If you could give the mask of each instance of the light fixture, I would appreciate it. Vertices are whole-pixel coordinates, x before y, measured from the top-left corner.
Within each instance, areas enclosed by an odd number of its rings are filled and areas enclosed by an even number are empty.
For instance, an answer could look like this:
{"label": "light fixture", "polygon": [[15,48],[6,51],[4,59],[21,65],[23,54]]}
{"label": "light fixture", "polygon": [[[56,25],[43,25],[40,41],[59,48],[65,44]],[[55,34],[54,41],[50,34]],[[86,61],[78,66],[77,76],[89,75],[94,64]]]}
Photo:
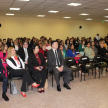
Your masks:
{"label": "light fixture", "polygon": [[45,15],[37,15],[37,17],[45,17]]}
{"label": "light fixture", "polygon": [[106,21],[108,22],[108,20],[103,20]]}
{"label": "light fixture", "polygon": [[108,8],[106,9],[103,10],[108,10]]}
{"label": "light fixture", "polygon": [[88,19],[84,19],[87,20],[94,20],[90,18],[86,18]]}
{"label": "light fixture", "polygon": [[73,6],[79,6],[83,4],[80,3],[70,3],[66,5]]}
{"label": "light fixture", "polygon": [[72,17],[64,17],[62,18],[67,18],[68,19]]}
{"label": "light fixture", "polygon": [[85,15],[83,16],[88,15],[90,14],[83,13],[78,15]]}
{"label": "light fixture", "polygon": [[103,16],[106,18],[108,18],[108,16]]}
{"label": "light fixture", "polygon": [[11,8],[8,10],[20,10],[20,8]]}
{"label": "light fixture", "polygon": [[15,0],[18,1],[31,1],[29,0]]}
{"label": "light fixture", "polygon": [[47,12],[51,13],[58,13],[60,11],[56,11],[52,10]]}
{"label": "light fixture", "polygon": [[8,13],[5,15],[13,15],[15,14]]}

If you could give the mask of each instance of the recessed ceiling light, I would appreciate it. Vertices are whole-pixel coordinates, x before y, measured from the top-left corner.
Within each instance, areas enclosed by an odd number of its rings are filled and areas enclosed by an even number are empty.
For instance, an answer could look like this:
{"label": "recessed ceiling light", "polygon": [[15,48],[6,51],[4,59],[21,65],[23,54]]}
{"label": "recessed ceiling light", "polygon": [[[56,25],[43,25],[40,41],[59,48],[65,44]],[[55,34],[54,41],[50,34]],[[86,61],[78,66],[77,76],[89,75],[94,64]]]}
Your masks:
{"label": "recessed ceiling light", "polygon": [[8,10],[20,10],[20,8],[11,8]]}
{"label": "recessed ceiling light", "polygon": [[104,20],[104,21],[108,21],[108,20]]}
{"label": "recessed ceiling light", "polygon": [[106,9],[103,10],[108,10],[108,8]]}
{"label": "recessed ceiling light", "polygon": [[106,18],[108,18],[108,16],[103,16]]}
{"label": "recessed ceiling light", "polygon": [[83,13],[81,14],[78,15],[88,15],[90,14]]}
{"label": "recessed ceiling light", "polygon": [[47,12],[52,13],[56,13],[60,11],[56,11],[52,10]]}
{"label": "recessed ceiling light", "polygon": [[68,19],[72,17],[64,17],[62,18],[67,18]]}
{"label": "recessed ceiling light", "polygon": [[13,15],[15,14],[8,13],[5,15]]}
{"label": "recessed ceiling light", "polygon": [[88,19],[84,19],[87,20],[94,20],[90,18],[86,18]]}
{"label": "recessed ceiling light", "polygon": [[15,0],[18,1],[31,1],[29,0]]}
{"label": "recessed ceiling light", "polygon": [[70,3],[66,5],[75,6],[79,6],[83,4],[80,3]]}
{"label": "recessed ceiling light", "polygon": [[37,17],[45,17],[45,15],[37,15]]}

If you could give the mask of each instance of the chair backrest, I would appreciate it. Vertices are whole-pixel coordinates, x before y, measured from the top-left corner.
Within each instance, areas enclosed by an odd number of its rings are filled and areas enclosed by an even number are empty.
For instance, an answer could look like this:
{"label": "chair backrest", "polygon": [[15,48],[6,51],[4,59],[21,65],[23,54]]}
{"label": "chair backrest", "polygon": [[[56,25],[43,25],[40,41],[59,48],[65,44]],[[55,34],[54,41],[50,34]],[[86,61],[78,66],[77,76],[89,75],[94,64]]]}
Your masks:
{"label": "chair backrest", "polygon": [[67,57],[66,60],[66,62],[67,66],[72,67],[70,66],[76,65],[76,63],[75,59],[71,57]]}
{"label": "chair backrest", "polygon": [[87,56],[83,56],[81,58],[80,56],[80,61],[83,65],[84,62],[84,64],[89,63],[89,58]]}
{"label": "chair backrest", "polygon": [[80,51],[76,50],[76,53],[79,54],[80,54]]}
{"label": "chair backrest", "polygon": [[97,54],[94,58],[94,61],[97,62],[102,62],[103,60],[102,56],[98,55]]}

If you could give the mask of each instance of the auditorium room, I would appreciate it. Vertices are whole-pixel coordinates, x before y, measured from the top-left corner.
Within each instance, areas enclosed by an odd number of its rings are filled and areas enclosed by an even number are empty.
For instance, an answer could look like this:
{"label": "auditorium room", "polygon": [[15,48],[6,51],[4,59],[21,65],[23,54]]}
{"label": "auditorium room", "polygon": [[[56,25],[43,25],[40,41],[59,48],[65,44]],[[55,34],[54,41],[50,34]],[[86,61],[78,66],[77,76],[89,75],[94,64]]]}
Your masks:
{"label": "auditorium room", "polygon": [[107,85],[108,79],[108,0],[0,0],[0,108],[108,108],[108,83]]}

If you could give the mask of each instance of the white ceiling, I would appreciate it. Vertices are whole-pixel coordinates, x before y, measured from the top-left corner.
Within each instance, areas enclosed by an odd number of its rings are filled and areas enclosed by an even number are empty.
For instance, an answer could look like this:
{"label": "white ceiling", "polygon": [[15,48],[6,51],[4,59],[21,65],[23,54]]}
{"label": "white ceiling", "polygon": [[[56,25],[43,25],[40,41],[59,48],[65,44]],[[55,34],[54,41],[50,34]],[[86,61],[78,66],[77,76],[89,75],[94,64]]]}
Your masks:
{"label": "white ceiling", "polygon": [[[44,17],[48,18],[52,18],[63,19],[63,17],[70,17],[72,18],[68,20],[85,20],[87,18],[91,18],[95,21],[100,21],[107,20],[108,18],[104,18],[104,16],[108,16],[108,11],[104,10],[104,9],[108,8],[108,0],[31,0],[27,2],[28,1],[24,1],[8,0],[0,0],[0,16],[6,16],[6,13],[14,13],[15,15],[10,17],[37,17],[37,15],[47,15]],[[69,3],[83,3],[81,4],[83,5],[74,7],[72,6],[68,6]],[[55,10],[59,11],[59,12],[55,14],[53,13],[49,13],[47,12],[51,10]],[[9,10],[9,8],[21,8],[21,10],[17,11],[13,10]],[[81,13],[87,13],[91,15],[85,16],[80,16]]]}

